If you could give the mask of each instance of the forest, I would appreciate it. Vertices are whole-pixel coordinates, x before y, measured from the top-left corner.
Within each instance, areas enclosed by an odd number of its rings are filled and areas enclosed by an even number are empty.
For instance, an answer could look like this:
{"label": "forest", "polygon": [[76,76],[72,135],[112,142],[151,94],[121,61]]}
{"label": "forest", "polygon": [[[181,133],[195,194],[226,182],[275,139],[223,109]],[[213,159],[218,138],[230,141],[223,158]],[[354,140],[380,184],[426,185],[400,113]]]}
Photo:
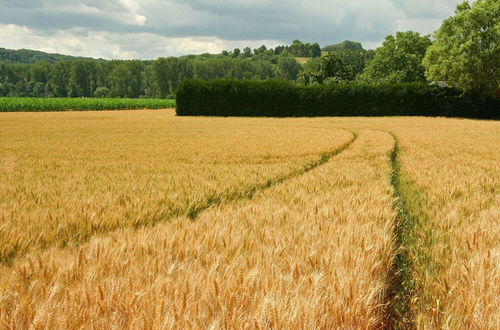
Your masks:
{"label": "forest", "polygon": [[[276,79],[288,81],[313,81],[307,74],[313,68],[335,61],[334,65],[342,65],[343,80],[352,81],[363,71],[367,61],[375,54],[372,50],[357,49],[353,50],[340,43],[335,52],[327,56],[320,57],[322,51],[317,43],[312,44],[294,40],[292,44],[269,49],[264,45],[253,50],[249,47],[213,54],[190,55],[178,57],[159,58],[155,60],[98,60],[23,50],[16,51],[0,49],[0,97],[86,97],[173,98],[178,84],[186,78],[205,79],[240,79],[259,80]],[[297,62],[296,57],[308,58],[310,63],[303,66]],[[301,77],[301,72],[305,72],[307,76]]]}

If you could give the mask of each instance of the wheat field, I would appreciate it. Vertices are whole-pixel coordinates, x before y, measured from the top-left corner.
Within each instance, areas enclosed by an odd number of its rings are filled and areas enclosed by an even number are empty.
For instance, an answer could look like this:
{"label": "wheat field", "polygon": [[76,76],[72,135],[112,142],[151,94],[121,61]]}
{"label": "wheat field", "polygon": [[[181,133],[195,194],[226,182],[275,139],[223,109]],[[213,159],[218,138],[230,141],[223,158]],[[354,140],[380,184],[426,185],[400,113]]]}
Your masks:
{"label": "wheat field", "polygon": [[[499,326],[500,252],[498,242],[499,196],[500,126],[497,122],[434,118],[211,118],[175,117],[172,111],[134,111],[0,114],[0,253],[0,327],[9,329],[82,328],[178,329],[191,328],[387,328],[399,322],[410,328],[495,328]],[[406,321],[390,307],[401,297],[388,294],[397,288],[394,278],[402,271],[396,257],[401,250],[407,251],[411,287],[402,308]],[[413,219],[402,237],[399,231],[402,204],[407,217]]]}
{"label": "wheat field", "polygon": [[8,260],[18,254],[23,254],[33,246],[41,247],[75,245],[93,235],[126,226],[138,226],[153,223],[191,212],[204,207],[207,203],[243,192],[297,170],[320,158],[323,152],[334,150],[351,139],[351,133],[316,123],[303,122],[298,126],[284,120],[236,120],[229,124],[223,120],[207,121],[203,119],[186,120],[174,117],[168,112],[143,111],[139,112],[100,112],[29,114],[1,114],[2,135],[0,154],[3,169],[0,174],[1,191],[0,212],[2,223],[0,234],[0,260]]}

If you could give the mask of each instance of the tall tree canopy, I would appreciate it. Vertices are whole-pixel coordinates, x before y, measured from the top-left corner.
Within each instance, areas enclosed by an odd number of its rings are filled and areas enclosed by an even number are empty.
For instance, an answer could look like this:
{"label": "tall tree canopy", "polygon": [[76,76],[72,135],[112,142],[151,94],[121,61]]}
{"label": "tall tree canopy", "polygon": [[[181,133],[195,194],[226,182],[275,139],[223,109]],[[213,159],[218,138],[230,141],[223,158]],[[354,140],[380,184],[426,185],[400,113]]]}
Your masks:
{"label": "tall tree canopy", "polygon": [[354,80],[355,73],[352,65],[347,64],[339,53],[331,53],[323,57],[313,59],[304,65],[304,69],[300,74],[297,80],[300,84],[308,86],[310,85],[331,84],[348,83]]}
{"label": "tall tree canopy", "polygon": [[454,16],[447,18],[435,34],[435,41],[428,50],[423,62],[427,70],[426,75],[429,80],[444,81],[451,85],[467,91],[483,92],[488,93],[493,92],[499,88],[500,84],[500,0],[478,0],[471,5],[468,1],[457,6]]}
{"label": "tall tree canopy", "polygon": [[286,51],[279,55],[278,63],[276,69],[276,76],[281,79],[286,80],[296,80],[297,77],[302,68],[300,64],[297,61],[291,54]]}
{"label": "tall tree canopy", "polygon": [[373,59],[369,61],[364,71],[359,77],[360,82],[379,84],[382,83],[391,83],[414,82],[425,81],[425,70],[422,65],[422,61],[427,49],[431,45],[430,36],[422,36],[416,32],[409,31],[407,32],[397,32],[395,36],[391,35],[387,36],[382,46],[376,49]]}
{"label": "tall tree canopy", "polygon": [[332,52],[347,51],[345,50],[356,51],[360,51],[364,50],[361,43],[353,41],[347,40],[337,44],[331,45],[326,46],[322,48],[323,51]]}

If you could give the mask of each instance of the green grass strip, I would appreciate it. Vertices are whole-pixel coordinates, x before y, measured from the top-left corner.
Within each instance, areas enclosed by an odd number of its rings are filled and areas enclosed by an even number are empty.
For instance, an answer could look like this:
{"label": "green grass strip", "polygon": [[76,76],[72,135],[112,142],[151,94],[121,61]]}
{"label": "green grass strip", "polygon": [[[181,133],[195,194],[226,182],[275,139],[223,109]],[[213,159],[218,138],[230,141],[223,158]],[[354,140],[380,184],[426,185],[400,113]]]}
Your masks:
{"label": "green grass strip", "polygon": [[12,97],[2,97],[0,100],[0,112],[33,112],[56,111],[88,111],[111,110],[146,109],[153,109],[172,108],[176,106],[176,101],[171,99],[136,99],[114,98],[34,98]]}
{"label": "green grass strip", "polygon": [[395,145],[391,155],[391,182],[394,192],[394,206],[398,209],[394,229],[394,234],[396,246],[396,252],[391,270],[389,274],[389,284],[386,296],[387,307],[385,317],[380,327],[394,329],[415,329],[421,326],[416,323],[416,314],[425,313],[432,309],[436,315],[440,313],[444,306],[435,304],[436,298],[432,293],[426,292],[425,287],[428,280],[438,281],[439,275],[442,271],[442,265],[438,262],[439,258],[431,254],[438,239],[431,222],[425,211],[428,207],[426,196],[422,191],[416,188],[414,184],[402,174],[400,156],[400,150],[398,138],[394,134],[389,132],[395,140]]}
{"label": "green grass strip", "polygon": [[405,193],[406,183],[402,177],[401,172],[401,167],[399,159],[400,151],[398,138],[393,134],[389,133],[393,136],[395,143],[390,156],[391,166],[391,184],[394,190],[394,204],[397,210],[394,232],[396,247],[396,252],[391,271],[389,275],[389,285],[386,300],[388,304],[384,326],[393,329],[411,329],[415,328],[414,317],[411,306],[415,295],[415,284],[413,276],[414,264],[411,255],[412,246],[414,245],[415,237],[414,233],[416,229],[418,219],[409,211],[407,196]]}

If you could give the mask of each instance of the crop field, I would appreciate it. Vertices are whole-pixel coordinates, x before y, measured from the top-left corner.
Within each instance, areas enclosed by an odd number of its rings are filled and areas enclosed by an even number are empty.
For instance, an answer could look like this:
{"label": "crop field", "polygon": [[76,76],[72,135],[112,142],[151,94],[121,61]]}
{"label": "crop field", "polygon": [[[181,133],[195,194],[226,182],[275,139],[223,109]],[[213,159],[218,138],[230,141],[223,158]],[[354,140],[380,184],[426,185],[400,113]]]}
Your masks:
{"label": "crop field", "polygon": [[232,118],[176,117],[173,110],[132,111],[0,113],[0,328],[174,328],[278,328],[282,329],[379,328],[499,328],[500,282],[500,195],[500,122],[492,121],[414,117]]}
{"label": "crop field", "polygon": [[74,110],[72,111],[91,110],[118,110],[141,109],[162,109],[175,107],[175,100],[169,99],[136,99],[114,98],[35,98],[13,97],[0,97],[0,112],[21,112],[65,111]]}

